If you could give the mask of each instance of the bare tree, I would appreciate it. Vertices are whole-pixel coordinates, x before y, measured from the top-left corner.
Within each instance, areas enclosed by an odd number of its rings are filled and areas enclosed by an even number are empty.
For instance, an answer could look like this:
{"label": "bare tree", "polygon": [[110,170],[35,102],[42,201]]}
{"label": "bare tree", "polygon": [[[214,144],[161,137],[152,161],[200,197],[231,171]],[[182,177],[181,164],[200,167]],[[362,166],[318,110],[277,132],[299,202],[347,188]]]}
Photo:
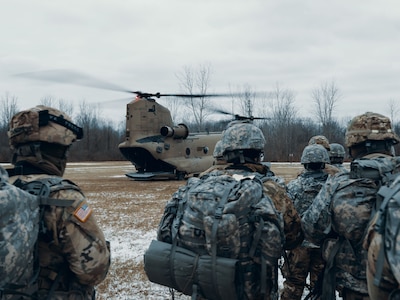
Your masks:
{"label": "bare tree", "polygon": [[0,115],[1,121],[1,127],[7,130],[8,126],[9,123],[13,115],[18,112],[19,109],[17,103],[17,97],[12,95],[11,96],[9,92],[6,92],[4,96],[1,97]]}
{"label": "bare tree", "polygon": [[270,154],[271,157],[282,157],[283,154],[288,159],[297,149],[294,148],[295,144],[294,142],[297,137],[295,132],[292,127],[296,118],[297,111],[294,105],[295,99],[295,95],[293,91],[289,89],[282,89],[279,84],[276,84],[274,91],[270,93],[269,97],[272,101],[272,116],[271,121],[268,122],[269,134],[266,134],[268,140],[270,138],[269,145],[271,146],[271,150],[276,152]]}
{"label": "bare tree", "polygon": [[312,90],[312,99],[314,100],[315,108],[315,114],[322,126],[323,134],[328,135],[330,134],[332,127],[331,125],[335,123],[335,121],[333,118],[333,113],[338,103],[341,98],[341,94],[339,89],[334,81],[329,82],[324,82],[318,87]]}
{"label": "bare tree", "polygon": [[[255,104],[257,96],[256,92],[252,89],[250,85],[246,84],[242,88],[238,88],[239,91],[235,93],[233,97],[232,98],[232,114],[240,114],[244,116],[249,117],[254,116],[253,111],[254,113]],[[236,100],[238,101],[239,105],[240,111],[234,111],[235,107]]]}
{"label": "bare tree", "polygon": [[400,111],[400,107],[398,101],[397,101],[394,99],[389,99],[388,104],[388,109],[390,116],[390,118],[393,125],[396,122],[395,117],[396,116],[398,115]]}
{"label": "bare tree", "polygon": [[50,95],[45,96],[40,99],[40,104],[46,106],[55,108],[65,113],[69,116],[72,117],[73,113],[73,106],[71,102],[61,98],[60,99],[56,99],[56,98]]}
{"label": "bare tree", "polygon": [[[199,69],[195,70],[191,67],[185,66],[182,72],[176,75],[180,83],[181,89],[190,95],[198,94],[203,95],[207,93],[209,87],[211,76],[211,68],[209,64],[199,65]],[[184,99],[184,105],[189,108],[197,125],[197,130],[199,131],[203,130],[203,124],[211,113],[209,109],[211,105],[210,99],[206,97],[194,98],[196,97],[189,97],[186,99]]]}

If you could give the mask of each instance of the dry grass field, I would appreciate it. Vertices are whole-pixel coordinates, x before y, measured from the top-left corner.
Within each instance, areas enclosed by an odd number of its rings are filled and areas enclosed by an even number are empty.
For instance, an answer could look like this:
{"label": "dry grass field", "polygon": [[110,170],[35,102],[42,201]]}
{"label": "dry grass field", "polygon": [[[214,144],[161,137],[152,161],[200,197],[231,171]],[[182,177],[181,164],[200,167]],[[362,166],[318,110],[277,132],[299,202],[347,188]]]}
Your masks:
{"label": "dry grass field", "polygon": [[[181,185],[185,184],[185,181],[134,181],[124,175],[135,170],[129,162],[103,162],[101,163],[72,163],[67,166],[65,177],[72,180],[80,186],[94,209],[96,217],[105,234],[107,240],[111,241],[112,264],[107,277],[103,283],[97,287],[98,299],[171,299],[167,288],[152,283],[148,281],[143,269],[143,255],[149,244],[156,234],[156,229],[166,202],[175,190]],[[298,164],[272,164],[272,170],[278,175],[282,176],[287,182],[296,176],[302,166]],[[190,299],[190,297],[175,294],[175,299]]]}

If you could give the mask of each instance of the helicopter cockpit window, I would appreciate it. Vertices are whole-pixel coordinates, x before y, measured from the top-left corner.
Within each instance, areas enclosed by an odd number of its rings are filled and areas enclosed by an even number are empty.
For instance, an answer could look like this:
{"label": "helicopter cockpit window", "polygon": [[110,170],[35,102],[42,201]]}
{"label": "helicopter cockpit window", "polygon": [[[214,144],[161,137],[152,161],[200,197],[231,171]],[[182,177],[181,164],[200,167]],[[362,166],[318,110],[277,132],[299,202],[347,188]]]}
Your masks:
{"label": "helicopter cockpit window", "polygon": [[204,147],[203,149],[203,153],[206,154],[209,152],[209,148],[208,147]]}
{"label": "helicopter cockpit window", "polygon": [[191,152],[190,149],[191,148],[186,148],[186,155],[189,156]]}

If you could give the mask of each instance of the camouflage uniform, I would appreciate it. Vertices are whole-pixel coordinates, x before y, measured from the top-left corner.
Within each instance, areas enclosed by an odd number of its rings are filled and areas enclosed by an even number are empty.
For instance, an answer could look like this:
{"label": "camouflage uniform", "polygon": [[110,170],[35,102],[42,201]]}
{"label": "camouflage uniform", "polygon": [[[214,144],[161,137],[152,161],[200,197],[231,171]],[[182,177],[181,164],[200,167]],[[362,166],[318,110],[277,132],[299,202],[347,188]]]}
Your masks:
{"label": "camouflage uniform", "polygon": [[345,151],[344,147],[340,144],[336,143],[332,143],[330,144],[330,148],[329,155],[331,164],[336,167],[342,172],[348,172],[348,170],[344,167],[343,163],[345,156]]}
{"label": "camouflage uniform", "polygon": [[[215,174],[227,174],[233,176],[254,176],[256,172],[260,177],[267,174],[273,174],[268,167],[260,163],[259,160],[264,147],[265,140],[261,130],[249,123],[238,123],[230,127],[225,131],[222,139],[223,145],[223,159],[218,159],[219,163],[202,174],[203,178]],[[263,177],[263,190],[272,200],[276,210],[282,214],[285,239],[284,248],[289,249],[295,247],[301,243],[303,239],[303,235],[300,218],[295,209],[283,186],[279,184],[280,180],[273,176]],[[263,257],[268,257],[270,269],[267,270],[267,293],[264,299],[277,299],[277,273],[278,269],[276,255],[281,256],[278,254],[269,252],[270,245],[280,241],[263,240],[263,234],[260,241],[263,246],[261,252]],[[245,273],[245,278],[253,278],[250,281],[245,279],[244,287],[246,299],[261,299],[260,288],[262,284],[260,281],[261,276],[259,269],[255,269],[250,272]],[[249,260],[248,253],[241,253],[241,261]],[[159,228],[158,235],[158,240],[163,240],[164,233]],[[256,256],[253,260],[259,260]],[[219,156],[214,153],[215,158]]]}
{"label": "camouflage uniform", "polygon": [[[40,269],[38,280],[39,290],[37,294],[38,299],[63,299],[74,300],[93,299],[95,295],[95,286],[105,279],[110,265],[110,250],[103,233],[97,224],[92,208],[79,188],[64,180],[65,184],[62,189],[52,192],[49,197],[55,199],[68,199],[75,200],[72,206],[67,207],[45,206],[42,220],[44,228],[38,238],[38,250]],[[20,180],[27,183],[38,179],[49,178],[60,178],[64,172],[66,163],[66,154],[69,147],[77,137],[82,138],[82,133],[79,127],[73,124],[65,114],[53,108],[42,106],[36,107],[16,114],[11,120],[9,135],[11,148],[15,151],[13,161],[16,168],[8,170],[10,176],[10,183]]]}
{"label": "camouflage uniform", "polygon": [[[310,273],[310,289],[313,288],[319,276],[321,276],[325,264],[322,256],[320,247],[305,239],[302,244],[294,249],[287,252],[282,272],[285,279],[281,299],[293,300],[302,298],[303,292],[308,274]],[[288,193],[293,202],[297,212],[301,215],[306,211],[313,201],[316,195],[328,177],[324,170],[325,163],[329,162],[328,153],[325,148],[317,144],[305,146],[301,161],[306,170],[295,179],[289,182],[287,186]],[[309,164],[314,164],[313,168],[309,167]]]}
{"label": "camouflage uniform", "polygon": [[[354,198],[336,202],[331,200],[340,188],[348,184],[350,177],[350,173],[339,173],[333,176],[329,177],[310,207],[302,216],[302,223],[306,238],[317,244],[323,245],[323,257],[336,272],[324,276],[339,292],[343,299],[370,299],[368,293],[371,283],[367,281],[366,271],[367,261],[367,252],[362,245],[365,232],[371,217],[372,209],[371,204]],[[389,157],[393,155],[392,145],[397,143],[400,139],[392,132],[390,120],[386,117],[379,114],[367,112],[352,119],[346,131],[346,144],[353,159],[373,159]],[[331,299],[333,294],[329,294],[326,299]]]}
{"label": "camouflage uniform", "polygon": [[[317,135],[312,137],[311,137],[308,143],[308,145],[313,145],[317,144],[322,145],[329,153],[330,149],[330,145],[328,140],[325,136],[321,135]],[[333,175],[341,171],[340,170],[337,166],[335,166],[330,163],[326,163],[323,171],[328,174],[331,175]],[[303,170],[297,175],[301,175],[300,174],[305,171]]]}

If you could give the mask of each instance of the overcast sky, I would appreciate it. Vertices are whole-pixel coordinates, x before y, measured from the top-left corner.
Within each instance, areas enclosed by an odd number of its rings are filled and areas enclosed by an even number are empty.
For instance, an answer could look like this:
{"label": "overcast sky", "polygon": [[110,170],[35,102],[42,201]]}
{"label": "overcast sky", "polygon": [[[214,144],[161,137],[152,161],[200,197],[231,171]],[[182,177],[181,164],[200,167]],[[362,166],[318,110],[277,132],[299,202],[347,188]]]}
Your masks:
{"label": "overcast sky", "polygon": [[[12,0],[8,1],[0,0],[0,34],[1,38],[0,57],[0,97],[8,93],[18,98],[19,107],[23,109],[36,105],[45,95],[78,103],[84,99],[87,103],[125,98],[128,94],[77,86],[30,80],[13,76],[18,73],[57,69],[72,69],[129,89],[150,92],[173,93],[181,92],[176,76],[186,65],[195,68],[203,64],[209,64],[213,71],[210,83],[210,92],[228,92],[234,87],[247,85],[259,92],[272,90],[277,84],[295,92],[295,104],[302,115],[311,116],[313,103],[310,92],[325,82],[335,82],[343,96],[335,113],[341,117],[353,116],[366,111],[373,111],[389,115],[389,100],[400,100],[400,1],[341,0],[337,1],[303,0],[248,0],[108,0],[75,0],[65,1],[43,0]],[[112,106],[104,105],[110,116],[115,115],[123,120],[125,115],[125,102],[116,102]]]}

